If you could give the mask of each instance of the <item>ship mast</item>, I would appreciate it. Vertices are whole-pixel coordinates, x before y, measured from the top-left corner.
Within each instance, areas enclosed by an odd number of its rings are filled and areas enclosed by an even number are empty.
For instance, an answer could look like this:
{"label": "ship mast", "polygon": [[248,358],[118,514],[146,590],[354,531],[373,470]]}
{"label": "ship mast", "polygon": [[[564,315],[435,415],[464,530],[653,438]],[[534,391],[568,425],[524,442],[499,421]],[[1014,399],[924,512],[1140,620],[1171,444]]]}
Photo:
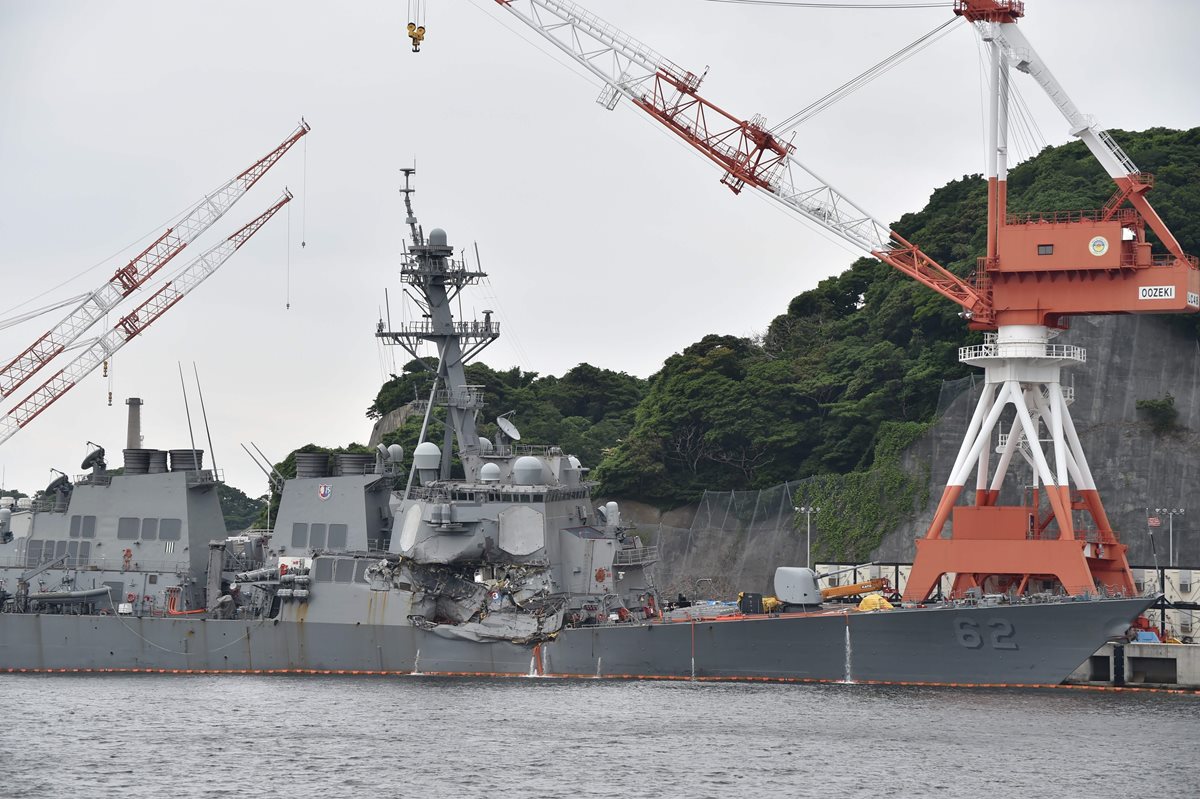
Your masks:
{"label": "ship mast", "polygon": [[[381,321],[376,336],[389,344],[401,347],[435,374],[435,380],[445,387],[434,393],[434,402],[447,407],[445,440],[441,452],[440,478],[449,480],[454,441],[456,437],[460,457],[479,454],[480,448],[475,416],[483,404],[483,387],[467,384],[464,365],[500,335],[498,325],[492,322],[490,311],[485,311],[484,321],[455,322],[450,305],[464,287],[479,282],[487,273],[468,268],[465,258],[456,259],[445,230],[434,228],[426,239],[413,210],[410,178],[416,173],[414,168],[401,169],[405,179],[403,194],[412,241],[406,248],[401,269],[401,282],[413,287],[416,301],[422,310],[422,320],[405,324],[395,331],[385,330]],[[430,367],[418,352],[423,342],[434,342],[439,355],[437,367]]]}

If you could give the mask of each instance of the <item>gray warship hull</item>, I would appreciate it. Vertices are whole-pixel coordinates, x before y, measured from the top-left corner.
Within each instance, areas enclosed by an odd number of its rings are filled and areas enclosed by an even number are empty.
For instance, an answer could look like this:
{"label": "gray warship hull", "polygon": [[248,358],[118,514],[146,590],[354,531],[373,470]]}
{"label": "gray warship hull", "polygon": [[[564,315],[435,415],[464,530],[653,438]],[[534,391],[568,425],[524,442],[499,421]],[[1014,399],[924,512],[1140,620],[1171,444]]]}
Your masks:
{"label": "gray warship hull", "polygon": [[537,644],[462,640],[416,626],[294,621],[28,614],[6,614],[0,618],[0,670],[11,672],[193,672],[429,674],[433,675],[599,677],[604,678],[1036,685],[1059,684],[1107,638],[1121,635],[1152,598],[1054,602],[1046,604],[914,608],[875,613],[836,611],[569,628]]}

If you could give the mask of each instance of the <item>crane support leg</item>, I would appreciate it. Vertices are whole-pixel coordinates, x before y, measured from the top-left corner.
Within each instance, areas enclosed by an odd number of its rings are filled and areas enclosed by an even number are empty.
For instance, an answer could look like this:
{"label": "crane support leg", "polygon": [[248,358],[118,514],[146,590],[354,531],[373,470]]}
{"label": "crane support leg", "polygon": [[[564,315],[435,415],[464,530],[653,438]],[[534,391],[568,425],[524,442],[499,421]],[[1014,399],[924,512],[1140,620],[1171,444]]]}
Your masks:
{"label": "crane support leg", "polygon": [[[956,595],[972,588],[993,591],[1044,589],[1047,583],[1073,594],[1093,593],[1100,589],[1132,596],[1134,588],[1123,545],[1116,542],[1067,407],[1074,395],[1064,391],[1060,381],[1061,367],[1086,360],[1084,351],[1077,347],[1051,344],[1049,328],[1033,325],[1012,325],[986,337],[985,344],[961,349],[960,361],[985,368],[985,384],[946,487],[925,537],[917,541],[916,559],[905,590],[906,601],[926,600],[944,575],[955,575],[952,590]],[[1031,470],[1027,484],[1045,486],[1017,503],[1001,504],[1003,485],[1015,454],[1020,453]],[[989,475],[986,453],[1002,417],[1011,416],[998,443],[1000,455],[995,474]],[[975,504],[963,506],[957,504],[972,469],[977,470]],[[943,537],[946,521],[950,522],[950,537]]]}

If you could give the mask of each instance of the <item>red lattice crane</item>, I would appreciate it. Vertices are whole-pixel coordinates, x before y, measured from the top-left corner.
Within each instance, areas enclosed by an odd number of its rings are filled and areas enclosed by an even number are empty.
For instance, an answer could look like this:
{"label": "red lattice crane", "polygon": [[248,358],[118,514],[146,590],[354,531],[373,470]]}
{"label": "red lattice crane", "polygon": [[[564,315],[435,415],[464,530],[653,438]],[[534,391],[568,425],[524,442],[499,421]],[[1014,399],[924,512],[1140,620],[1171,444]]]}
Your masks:
{"label": "red lattice crane", "polygon": [[[1050,343],[1069,316],[1078,314],[1192,312],[1200,309],[1200,274],[1196,259],[1185,254],[1145,197],[1153,184],[1109,136],[1082,116],[1015,24],[1025,11],[1019,0],[956,0],[954,11],[977,27],[991,53],[988,186],[988,247],[972,281],[961,279],[872,217],[797,160],[793,146],[771,133],[761,116],[741,120],[697,94],[704,76],[684,69],[589,12],[566,0],[495,0],[507,11],[605,82],[598,102],[611,110],[624,97],[724,169],[722,182],[736,193],[748,185],[959,304],[972,328],[986,331],[984,344],[960,349],[960,360],[985,369],[985,387],[929,530],[919,542],[905,597],[922,601],[951,573],[956,594],[968,589],[1028,591],[1051,586],[1077,595],[1102,590],[1129,595],[1135,591],[1125,552],[1110,525],[1067,408],[1073,396],[1061,386],[1061,367],[1086,361],[1082,348]],[[1009,216],[1006,209],[1008,81],[1010,66],[1034,77],[1117,184],[1117,194],[1099,211]],[[1000,490],[1015,457],[1025,459],[1034,475],[1032,492],[1017,505],[999,505]],[[970,473],[977,474],[973,506],[957,505]],[[991,437],[1003,415],[1011,424],[997,439],[998,461],[993,471]],[[1154,256],[1146,236],[1148,226],[1163,243],[1168,253]]]}
{"label": "red lattice crane", "polygon": [[113,274],[107,282],[92,292],[62,319],[0,370],[0,396],[9,397],[43,367],[78,339],[123,300],[144,284],[191,242],[218,220],[301,138],[311,129],[303,119],[295,131],[268,153],[199,202],[143,251]]}
{"label": "red lattice crane", "polygon": [[178,275],[162,284],[157,291],[131,312],[122,317],[110,330],[0,418],[0,445],[5,442],[63,395],[213,273],[260,229],[280,209],[293,198],[285,189],[283,196],[259,216],[222,241],[207,250],[187,265]]}

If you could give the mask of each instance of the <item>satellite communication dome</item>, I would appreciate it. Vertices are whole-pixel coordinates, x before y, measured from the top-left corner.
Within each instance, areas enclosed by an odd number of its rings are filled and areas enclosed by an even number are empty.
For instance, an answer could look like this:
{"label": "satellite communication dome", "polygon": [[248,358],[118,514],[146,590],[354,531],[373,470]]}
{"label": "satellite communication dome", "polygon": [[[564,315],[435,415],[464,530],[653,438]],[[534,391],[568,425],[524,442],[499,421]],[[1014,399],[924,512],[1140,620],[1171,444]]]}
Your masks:
{"label": "satellite communication dome", "polygon": [[482,466],[479,473],[481,482],[488,483],[492,483],[499,482],[501,475],[501,470],[498,464],[492,463],[487,463]]}
{"label": "satellite communication dome", "polygon": [[538,458],[531,456],[522,456],[515,461],[513,467],[513,481],[519,485],[534,485],[542,482],[543,474],[542,464]]}
{"label": "satellite communication dome", "polygon": [[402,446],[398,444],[390,444],[387,449],[389,460],[395,463],[399,463],[403,461],[404,455],[404,450]]}
{"label": "satellite communication dome", "polygon": [[436,470],[440,467],[441,453],[440,448],[432,442],[427,441],[418,445],[414,452],[414,467],[418,470],[432,469]]}
{"label": "satellite communication dome", "polygon": [[483,454],[488,454],[494,451],[494,446],[490,439],[484,438],[480,438],[479,442],[480,448],[480,452]]}
{"label": "satellite communication dome", "polygon": [[581,468],[581,462],[577,457],[573,455],[568,455],[568,461],[572,468],[578,469]]}
{"label": "satellite communication dome", "polygon": [[428,240],[429,245],[434,246],[448,246],[448,241],[446,231],[440,228],[435,228],[431,230]]}

